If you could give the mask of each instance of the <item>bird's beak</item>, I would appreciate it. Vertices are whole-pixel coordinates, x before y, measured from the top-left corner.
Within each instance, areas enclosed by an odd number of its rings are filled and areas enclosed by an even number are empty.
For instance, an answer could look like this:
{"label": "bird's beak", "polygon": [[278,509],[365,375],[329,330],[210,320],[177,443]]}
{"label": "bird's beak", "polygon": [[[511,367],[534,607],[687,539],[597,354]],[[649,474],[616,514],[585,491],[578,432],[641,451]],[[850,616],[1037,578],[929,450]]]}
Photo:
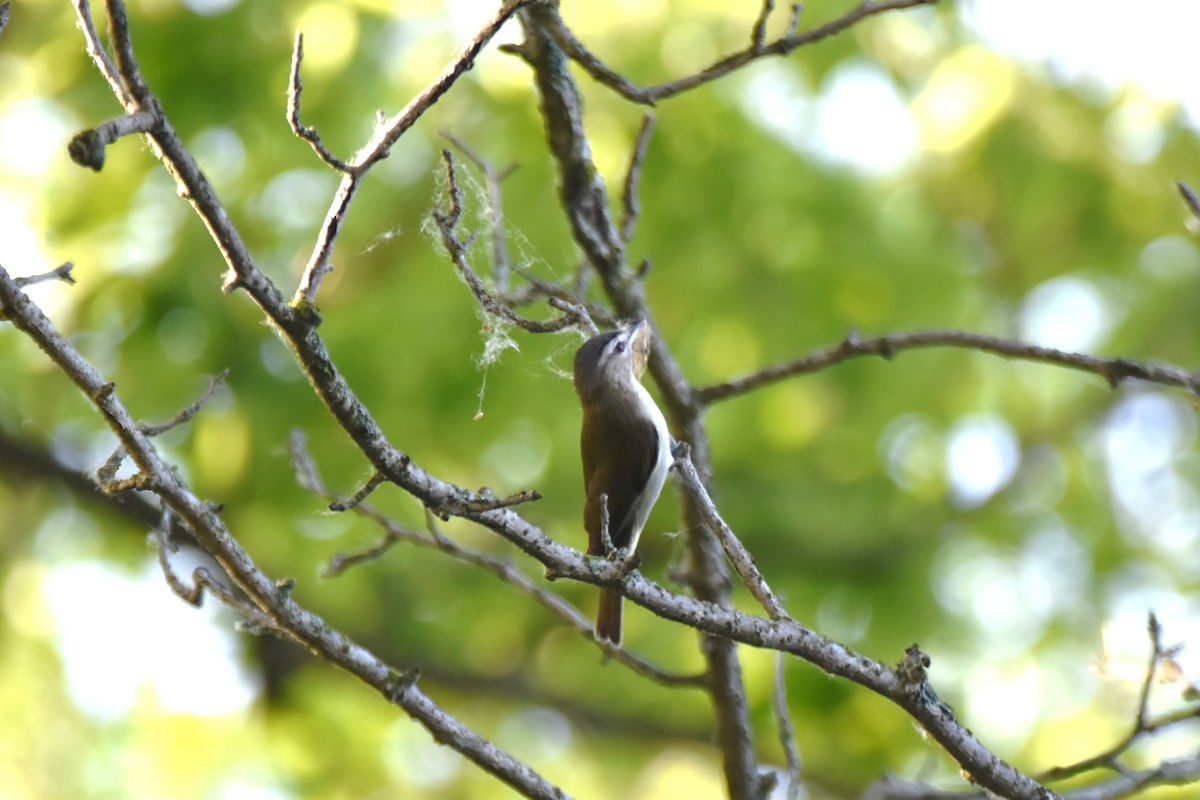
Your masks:
{"label": "bird's beak", "polygon": [[649,324],[644,320],[638,320],[631,328],[629,334],[633,358],[633,369],[635,378],[640,379],[646,368],[651,345]]}

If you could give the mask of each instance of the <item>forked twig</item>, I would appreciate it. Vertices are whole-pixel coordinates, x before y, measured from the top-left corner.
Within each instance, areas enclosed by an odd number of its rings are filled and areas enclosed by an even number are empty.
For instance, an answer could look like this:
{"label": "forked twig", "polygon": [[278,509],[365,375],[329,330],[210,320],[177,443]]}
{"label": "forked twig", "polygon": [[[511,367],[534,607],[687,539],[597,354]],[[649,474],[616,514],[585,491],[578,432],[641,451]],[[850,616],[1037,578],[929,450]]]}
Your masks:
{"label": "forked twig", "polygon": [[557,24],[549,30],[561,48],[598,82],[612,89],[627,99],[637,103],[652,106],[659,102],[722,77],[764,56],[786,54],[800,47],[817,42],[846,30],[868,17],[882,13],[935,3],[939,0],[888,0],[881,2],[866,0],[840,17],[803,32],[796,32],[800,8],[799,4],[793,6],[793,21],[787,34],[771,42],[765,42],[766,17],[771,9],[764,8],[754,25],[750,44],[742,50],[732,54],[691,75],[657,85],[644,87],[635,84],[607,65],[585,47],[565,25]]}
{"label": "forked twig", "polygon": [[925,330],[893,333],[875,337],[861,338],[853,331],[841,342],[804,357],[763,369],[750,374],[696,390],[697,399],[706,405],[797,375],[812,373],[853,358],[871,355],[890,359],[904,350],[939,346],[971,349],[1006,357],[1067,367],[1093,373],[1102,377],[1114,388],[1128,378],[1184,388],[1193,393],[1200,393],[1200,375],[1171,365],[1147,363],[1124,358],[1104,358],[976,333],[954,330]]}
{"label": "forked twig", "polygon": [[31,285],[52,280],[59,280],[73,286],[76,282],[71,273],[74,268],[74,264],[68,260],[53,270],[43,273],[33,275],[14,278],[16,285],[21,288]]}
{"label": "forked twig", "polygon": [[295,38],[291,63],[287,108],[287,119],[290,127],[295,135],[308,143],[321,160],[338,172],[345,173],[350,171],[349,165],[332,154],[324,145],[316,129],[302,124],[300,120],[300,105],[302,86],[300,71],[303,58],[303,33],[298,32]]}

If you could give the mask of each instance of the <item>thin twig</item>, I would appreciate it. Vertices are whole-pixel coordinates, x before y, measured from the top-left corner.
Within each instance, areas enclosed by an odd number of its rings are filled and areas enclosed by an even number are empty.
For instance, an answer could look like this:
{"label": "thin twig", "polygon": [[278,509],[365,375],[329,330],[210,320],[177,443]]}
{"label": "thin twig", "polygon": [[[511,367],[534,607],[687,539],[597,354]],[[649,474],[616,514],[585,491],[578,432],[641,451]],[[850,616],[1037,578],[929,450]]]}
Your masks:
{"label": "thin twig", "polygon": [[74,264],[68,261],[51,271],[30,276],[18,277],[14,279],[17,286],[22,288],[31,285],[52,280],[60,280],[70,285],[77,283],[71,273],[74,268]]}
{"label": "thin twig", "polygon": [[385,482],[386,478],[382,473],[376,471],[364,485],[349,499],[339,499],[330,503],[329,510],[333,512],[342,512],[353,509],[363,502],[373,491]]}
{"label": "thin twig", "polygon": [[861,339],[853,331],[840,343],[795,360],[770,367],[748,375],[696,390],[696,398],[706,405],[794,376],[816,372],[852,358],[871,355],[890,359],[905,350],[928,347],[955,347],[976,350],[1006,357],[1067,367],[1096,374],[1104,378],[1113,388],[1129,378],[1184,388],[1193,393],[1200,393],[1200,375],[1171,365],[1146,363],[1124,358],[1108,359],[966,331],[930,330],[894,333]]}
{"label": "thin twig", "polygon": [[139,111],[111,119],[92,129],[83,131],[75,135],[68,144],[68,154],[75,163],[98,172],[103,168],[106,146],[124,136],[149,132],[158,123],[158,115],[151,111]]}
{"label": "thin twig", "polygon": [[721,516],[699,477],[690,455],[690,447],[685,443],[677,443],[674,466],[686,491],[693,499],[720,541],[730,563],[743,583],[773,620],[788,620],[792,618],[769,586],[756,565],[753,557],[745,548]]}
{"label": "thin twig", "polygon": [[502,181],[513,173],[518,165],[514,162],[498,170],[493,164],[448,131],[444,131],[440,134],[458,149],[479,169],[483,172],[488,201],[486,208],[489,226],[491,230],[492,254],[492,277],[499,294],[503,296],[508,293],[511,268],[503,217],[503,194],[501,188]]}
{"label": "thin twig", "polygon": [[1152,610],[1148,615],[1147,631],[1150,642],[1150,650],[1145,675],[1140,686],[1137,706],[1129,732],[1119,741],[1104,751],[1075,763],[1050,769],[1037,777],[1042,782],[1061,781],[1097,769],[1108,769],[1125,774],[1130,772],[1119,760],[1141,737],[1189,720],[1200,719],[1200,703],[1155,718],[1150,715],[1149,707],[1152,690],[1162,666],[1171,656],[1173,649],[1163,647],[1162,638],[1163,630],[1155,614]]}
{"label": "thin twig", "polygon": [[549,29],[560,47],[598,82],[612,89],[627,99],[637,103],[652,106],[659,102],[722,77],[762,57],[770,55],[783,56],[798,48],[824,39],[846,30],[866,18],[878,14],[935,3],[939,0],[888,0],[880,3],[867,0],[842,16],[824,24],[800,33],[795,32],[794,27],[798,18],[799,5],[793,7],[793,28],[784,36],[771,42],[759,41],[760,22],[764,28],[762,35],[765,41],[765,19],[762,11],[755,25],[751,43],[744,49],[728,56],[693,74],[676,80],[648,87],[638,86],[607,65],[585,47],[566,26],[560,23]]}
{"label": "thin twig", "polygon": [[1151,646],[1145,676],[1140,691],[1136,718],[1129,736],[1129,742],[1146,730],[1149,717],[1149,704],[1151,692],[1161,665],[1167,656],[1162,644],[1162,627],[1152,609],[1148,614],[1147,625],[1147,631]]}
{"label": "thin twig", "polygon": [[581,299],[582,295],[573,288],[569,288],[559,283],[546,281],[535,275],[527,268],[519,267],[515,271],[528,284],[521,290],[512,292],[497,298],[504,304],[514,309],[540,299],[545,299],[548,304],[573,316],[579,324],[580,328],[590,336],[599,333],[597,321],[607,327],[617,327],[620,321],[608,308],[598,303]]}
{"label": "thin twig", "polygon": [[[117,480],[116,475],[127,457],[127,450],[123,444],[119,444],[96,472],[98,485],[106,494],[115,494],[133,489],[144,489],[151,488],[147,475],[139,470],[129,477]],[[189,421],[225,382],[230,371],[226,369],[212,379],[209,386],[197,400],[182,410],[173,418],[165,423],[151,424],[147,423],[139,424],[139,431],[148,438],[152,438]]]}
{"label": "thin twig", "polygon": [[133,46],[126,6],[122,0],[104,0],[107,20],[109,37],[116,69],[130,99],[137,103],[145,103],[149,98],[148,88],[140,72]]}
{"label": "thin twig", "polygon": [[338,172],[345,173],[350,172],[350,167],[343,161],[332,154],[323,144],[319,134],[315,128],[302,125],[300,118],[300,103],[302,91],[302,84],[300,71],[303,58],[303,33],[297,33],[294,44],[290,73],[287,108],[287,119],[290,127],[295,135],[308,143],[321,160]]}
{"label": "thin twig", "polygon": [[764,49],[766,45],[766,36],[769,19],[774,9],[774,0],[764,0],[762,7],[752,29],[751,40],[752,46],[756,51],[760,51]]}
{"label": "thin twig", "polygon": [[93,19],[89,0],[74,0],[77,18],[84,37],[87,52],[123,106],[127,106],[133,101],[111,56],[102,44]]}
{"label": "thin twig", "polygon": [[1188,209],[1193,214],[1193,223],[1200,223],[1200,196],[1186,183],[1181,181],[1177,184],[1179,190]]}
{"label": "thin twig", "polygon": [[156,119],[147,134],[152,150],[176,180],[178,193],[189,202],[208,229],[229,267],[222,288],[226,293],[242,287],[263,307],[269,309],[272,323],[281,328],[291,327],[299,312],[283,302],[276,288],[255,265],[249,251],[211,185],[162,112],[161,105],[145,84],[133,57],[125,9],[120,0],[108,0],[110,37],[118,51],[127,54],[114,61],[100,44],[87,0],[76,0],[77,16],[86,40],[89,53],[129,115],[146,112]]}
{"label": "thin twig", "polygon": [[635,146],[630,158],[623,184],[622,198],[623,214],[620,224],[620,236],[628,244],[633,236],[640,213],[639,192],[642,165],[646,156],[650,139],[654,129],[655,119],[652,114],[648,113],[643,116],[637,137]]}
{"label": "thin twig", "polygon": [[171,540],[171,532],[178,521],[169,506],[164,506],[160,521],[154,530],[160,567],[167,584],[178,597],[194,607],[202,607],[206,589],[226,605],[238,611],[243,615],[246,624],[251,630],[269,632],[291,639],[266,615],[217,579],[205,567],[198,567],[192,572],[193,584],[189,587],[176,573],[170,562],[170,554],[178,551],[178,546]]}
{"label": "thin twig", "polygon": [[334,245],[361,179],[372,166],[389,155],[391,148],[410,127],[449,90],[460,77],[473,66],[475,58],[506,22],[520,9],[539,0],[516,0],[503,5],[460,50],[437,77],[401,111],[389,119],[380,119],[371,138],[350,160],[326,216],[292,302],[295,306],[314,308],[320,284],[331,269],[331,258]]}
{"label": "thin twig", "polygon": [[435,207],[432,214],[448,254],[484,312],[515,325],[530,333],[552,333],[576,326],[580,323],[578,308],[566,311],[562,315],[547,321],[534,320],[519,314],[491,292],[471,266],[467,257],[470,241],[463,242],[456,231],[463,212],[464,195],[458,181],[454,157],[448,149],[443,149],[442,154],[447,176],[447,204],[443,207]]}
{"label": "thin twig", "polygon": [[774,703],[779,739],[787,760],[787,779],[786,800],[798,800],[801,792],[801,760],[787,698],[786,672],[787,654],[776,653]]}
{"label": "thin twig", "polygon": [[150,437],[155,437],[173,428],[190,421],[194,416],[216,393],[225,383],[230,373],[229,368],[223,370],[211,379],[209,385],[197,400],[182,410],[168,422],[153,424],[144,424],[140,426],[143,433]]}

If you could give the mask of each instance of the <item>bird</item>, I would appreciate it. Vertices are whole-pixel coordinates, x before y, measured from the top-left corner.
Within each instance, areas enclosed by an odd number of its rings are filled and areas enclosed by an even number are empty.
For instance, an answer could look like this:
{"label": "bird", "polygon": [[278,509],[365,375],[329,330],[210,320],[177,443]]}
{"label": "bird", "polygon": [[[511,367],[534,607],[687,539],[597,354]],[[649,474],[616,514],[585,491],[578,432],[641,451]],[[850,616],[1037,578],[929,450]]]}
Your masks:
{"label": "bird", "polygon": [[[608,536],[612,546],[633,553],[651,511],[659,497],[671,463],[671,439],[664,416],[641,382],[651,348],[649,324],[641,319],[626,327],[596,335],[584,343],[575,354],[573,370],[574,384],[582,408],[581,453],[585,491],[584,526],[588,535],[588,555],[609,556],[603,534],[604,507],[607,511]],[[623,595],[610,589],[602,589],[595,627],[595,638],[621,645]]]}

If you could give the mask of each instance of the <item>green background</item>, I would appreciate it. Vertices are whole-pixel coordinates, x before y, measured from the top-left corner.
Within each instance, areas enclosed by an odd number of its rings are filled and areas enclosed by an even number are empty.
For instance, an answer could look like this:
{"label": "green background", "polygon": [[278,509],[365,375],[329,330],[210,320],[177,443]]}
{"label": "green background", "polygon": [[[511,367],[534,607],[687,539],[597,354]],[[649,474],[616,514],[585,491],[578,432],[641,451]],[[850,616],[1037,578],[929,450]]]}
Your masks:
{"label": "green background", "polygon": [[[1045,299],[1076,298],[1039,316],[1081,337],[1093,353],[1191,365],[1200,360],[1200,259],[1173,181],[1200,180],[1200,145],[1178,99],[1066,79],[1050,64],[1018,63],[978,41],[954,5],[878,16],[838,36],[660,103],[641,181],[641,215],[630,258],[653,260],[645,287],[660,329],[694,384],[706,385],[860,335],[938,326],[1023,337]],[[712,406],[709,416],[718,505],[795,617],[885,663],[916,641],[932,658],[933,684],[987,746],[1028,773],[1097,753],[1127,730],[1146,654],[1145,613],[1155,608],[1172,643],[1200,634],[1196,589],[1199,513],[1194,409],[1184,392],[1128,383],[1112,391],[1100,377],[951,348],[852,361]],[[365,548],[382,533],[362,518],[334,514],[297,484],[286,455],[289,432],[300,429],[329,486],[348,495],[369,475],[364,461],[328,417],[246,296],[219,292],[224,265],[203,228],[141,140],[120,140],[97,175],[70,164],[68,138],[120,111],[87,57],[68,3],[18,2],[0,42],[1,264],[17,276],[73,260],[78,285],[42,284],[28,290],[144,421],[168,420],[226,368],[229,388],[159,444],[200,497],[222,503],[229,528],[271,577],[295,577],[297,599],[398,667],[420,666],[423,688],[459,718],[578,797],[712,797],[723,791],[706,696],[642,681],[495,577],[430,551],[403,546],[334,580],[319,575],[331,555]],[[230,612],[186,608],[163,587],[143,526],[48,475],[7,447],[0,473],[0,708],[0,783],[16,797],[506,797],[512,792],[464,762],[357,681],[289,646],[235,632]],[[395,444],[442,479],[503,494],[533,487],[545,497],[521,512],[558,540],[582,547],[577,405],[568,376],[578,336],[508,332],[514,346],[483,365],[489,335],[470,294],[423,225],[442,188],[438,156],[448,130],[497,166],[519,165],[502,186],[512,260],[544,279],[568,279],[577,265],[527,68],[493,46],[362,185],[318,300],[330,353]],[[338,181],[285,124],[285,93],[294,32],[306,33],[303,117],[344,158],[368,138],[377,109],[393,114],[430,80],[490,11],[488,5],[369,2],[242,2],[207,16],[168,0],[144,0],[129,7],[140,66],[264,270],[291,293]],[[901,712],[866,691],[794,662],[787,669],[790,705],[812,797],[851,797],[886,772],[957,787],[957,771]],[[563,16],[589,48],[637,83],[666,81],[745,46],[756,8],[728,11],[718,3],[659,2],[600,9],[567,2]],[[0,326],[0,434],[50,454],[72,474],[94,471],[114,445],[98,416],[26,338]],[[850,70],[865,70],[909,111],[913,152],[894,169],[859,169],[813,144],[827,89]],[[615,197],[643,112],[579,73],[596,162]],[[626,645],[673,672],[701,669],[695,634],[627,606]],[[773,655],[741,650],[762,761],[782,764],[772,716]],[[680,556],[678,503],[668,487],[642,539],[643,570],[664,582]],[[965,494],[952,452],[1007,454],[1009,471],[981,496]],[[493,535],[455,520],[442,529],[462,544],[511,559],[541,583],[541,570]],[[204,699],[218,680],[202,664],[224,664],[234,700],[199,709],[167,701],[162,674]],[[411,526],[426,524],[419,503],[386,486],[370,502]],[[1135,766],[1187,751],[1188,738],[1162,736],[1133,754]],[[861,121],[883,149],[906,135],[883,110]],[[462,161],[473,227],[483,228],[482,175]],[[561,582],[545,585],[592,613],[595,589]],[[818,1],[805,10],[802,29],[837,16],[851,5]],[[86,700],[81,674],[113,688],[107,705]],[[1174,707],[1186,682],[1158,688],[1155,710]],[[488,273],[486,234],[472,250],[477,270]],[[1122,134],[1131,119],[1152,146]]]}

